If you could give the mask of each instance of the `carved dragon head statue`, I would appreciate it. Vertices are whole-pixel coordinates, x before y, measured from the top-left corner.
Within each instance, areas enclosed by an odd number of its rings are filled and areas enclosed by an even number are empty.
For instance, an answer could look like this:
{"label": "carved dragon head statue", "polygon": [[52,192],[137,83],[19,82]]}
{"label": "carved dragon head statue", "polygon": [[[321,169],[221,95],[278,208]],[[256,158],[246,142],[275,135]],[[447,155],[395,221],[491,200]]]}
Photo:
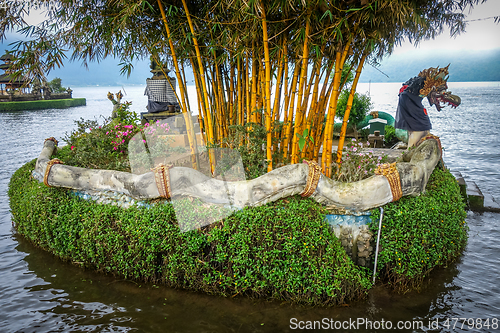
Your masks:
{"label": "carved dragon head statue", "polygon": [[461,101],[459,96],[451,94],[451,92],[447,91],[448,69],[449,65],[443,68],[434,68],[432,67],[421,71],[417,76],[410,79],[402,85],[407,85],[408,91],[423,98],[427,97],[430,106],[435,105],[437,110],[439,111],[446,105],[441,105],[441,103],[447,103],[455,108],[460,105]]}

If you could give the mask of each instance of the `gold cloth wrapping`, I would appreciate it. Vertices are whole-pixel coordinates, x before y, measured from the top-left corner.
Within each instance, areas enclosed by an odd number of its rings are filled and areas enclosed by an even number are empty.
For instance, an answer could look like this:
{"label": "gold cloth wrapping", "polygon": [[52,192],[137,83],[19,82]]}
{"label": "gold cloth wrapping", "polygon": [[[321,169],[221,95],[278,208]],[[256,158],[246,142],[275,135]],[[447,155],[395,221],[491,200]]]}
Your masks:
{"label": "gold cloth wrapping", "polygon": [[160,196],[167,199],[170,199],[171,195],[170,180],[170,176],[169,169],[173,166],[171,165],[165,165],[161,163],[156,167],[151,170],[155,173],[154,174],[155,180]]}
{"label": "gold cloth wrapping", "polygon": [[309,170],[307,178],[306,185],[303,191],[300,195],[303,197],[308,197],[312,195],[316,189],[317,186],[321,175],[320,167],[317,162],[313,161],[304,161],[302,162],[308,164],[309,168]]}
{"label": "gold cloth wrapping", "polygon": [[399,173],[396,167],[396,162],[392,163],[388,163],[380,165],[375,171],[375,175],[382,175],[386,177],[390,185],[391,191],[393,198],[392,202],[399,200],[402,196],[402,191],[400,177]]}
{"label": "gold cloth wrapping", "polygon": [[[48,187],[52,187],[48,184],[48,180],[49,174],[51,169],[54,164],[64,164],[63,162],[56,158],[55,158],[46,163],[48,164],[47,165],[44,176],[44,184]],[[47,140],[49,140],[48,138]],[[57,146],[57,143],[56,144]]]}

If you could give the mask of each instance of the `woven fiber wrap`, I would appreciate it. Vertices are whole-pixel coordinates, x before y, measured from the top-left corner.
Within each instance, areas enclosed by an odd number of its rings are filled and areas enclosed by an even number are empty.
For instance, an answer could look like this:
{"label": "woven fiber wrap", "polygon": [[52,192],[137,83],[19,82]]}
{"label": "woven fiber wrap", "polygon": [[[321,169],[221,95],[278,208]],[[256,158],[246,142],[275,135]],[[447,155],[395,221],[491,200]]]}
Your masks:
{"label": "woven fiber wrap", "polygon": [[154,172],[155,180],[160,196],[161,197],[168,199],[170,199],[171,195],[170,182],[170,176],[169,169],[173,166],[171,165],[165,165],[160,163],[157,167],[153,168],[152,171]]}
{"label": "woven fiber wrap", "polygon": [[390,185],[391,191],[393,198],[392,202],[399,200],[402,196],[402,191],[400,177],[399,173],[396,167],[396,162],[392,163],[388,163],[380,165],[374,172],[377,175],[382,175],[386,177]]}
{"label": "woven fiber wrap", "polygon": [[[49,174],[51,169],[54,164],[64,164],[63,162],[56,158],[55,158],[46,163],[48,164],[47,165],[44,176],[44,184],[48,187],[52,187],[48,184],[48,180]],[[48,138],[47,140],[49,140]],[[56,144],[57,146],[57,143]]]}
{"label": "woven fiber wrap", "polygon": [[321,174],[320,168],[317,162],[313,161],[304,161],[302,162],[308,164],[309,168],[309,170],[307,178],[306,185],[303,191],[300,195],[303,197],[308,197],[312,195],[316,189],[317,186],[320,178]]}

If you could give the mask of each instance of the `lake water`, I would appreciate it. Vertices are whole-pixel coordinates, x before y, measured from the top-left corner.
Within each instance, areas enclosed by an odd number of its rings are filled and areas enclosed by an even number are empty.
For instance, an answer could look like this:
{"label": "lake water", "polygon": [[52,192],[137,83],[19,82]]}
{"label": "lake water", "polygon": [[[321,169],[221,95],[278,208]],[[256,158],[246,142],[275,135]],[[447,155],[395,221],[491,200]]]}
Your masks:
{"label": "lake water", "polygon": [[[126,90],[125,100],[133,101],[132,110],[142,112],[147,101],[143,95],[144,87],[92,87],[88,88],[74,88],[74,97],[87,97],[87,106],[58,110],[49,110],[0,113],[0,131],[5,138],[1,142],[0,161],[0,332],[287,332],[298,331],[310,321],[348,323],[341,331],[375,331],[378,320],[391,321],[394,329],[399,321],[407,321],[405,331],[472,331],[491,332],[500,330],[490,324],[500,319],[500,229],[500,213],[468,213],[467,221],[470,228],[468,245],[463,255],[454,263],[431,274],[421,292],[413,292],[402,295],[389,292],[384,286],[376,285],[366,300],[336,308],[312,308],[240,298],[223,298],[118,279],[110,275],[97,274],[68,264],[33,246],[12,228],[7,192],[8,181],[17,168],[39,155],[45,138],[53,136],[59,139],[75,126],[73,121],[82,117],[86,119],[110,115],[112,107],[106,96],[107,91]],[[483,191],[500,199],[500,144],[499,135],[500,82],[481,82],[477,83],[449,83],[450,89],[462,98],[462,105],[456,109],[445,108],[440,114],[433,108],[429,108],[434,134],[440,136],[445,149],[444,160],[449,169],[461,171],[466,179],[475,181]],[[375,110],[395,113],[399,83],[375,83],[359,85],[358,92],[370,91]],[[460,319],[454,326],[453,318],[489,319],[490,328],[472,329]],[[366,319],[372,321],[372,330],[365,324],[355,330],[349,322],[361,321]],[[410,330],[413,321],[423,321],[424,328]]]}

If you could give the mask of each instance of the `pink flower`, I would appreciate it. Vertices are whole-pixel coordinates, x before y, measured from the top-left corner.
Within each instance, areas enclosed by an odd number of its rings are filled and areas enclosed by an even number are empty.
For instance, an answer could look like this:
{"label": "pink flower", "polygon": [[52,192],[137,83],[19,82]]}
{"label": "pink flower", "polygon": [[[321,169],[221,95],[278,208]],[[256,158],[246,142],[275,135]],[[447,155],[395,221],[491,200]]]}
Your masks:
{"label": "pink flower", "polygon": [[125,142],[124,138],[121,143],[124,143]]}
{"label": "pink flower", "polygon": [[92,131],[92,128],[89,128],[90,131]]}
{"label": "pink flower", "polygon": [[71,146],[71,150],[72,150],[76,147],[73,146]]}
{"label": "pink flower", "polygon": [[115,150],[117,150],[117,147],[112,148]]}
{"label": "pink flower", "polygon": [[143,139],[143,141],[142,139],[143,143],[146,143],[146,140]]}
{"label": "pink flower", "polygon": [[110,134],[109,133],[109,132],[110,131],[106,132],[106,135]]}

